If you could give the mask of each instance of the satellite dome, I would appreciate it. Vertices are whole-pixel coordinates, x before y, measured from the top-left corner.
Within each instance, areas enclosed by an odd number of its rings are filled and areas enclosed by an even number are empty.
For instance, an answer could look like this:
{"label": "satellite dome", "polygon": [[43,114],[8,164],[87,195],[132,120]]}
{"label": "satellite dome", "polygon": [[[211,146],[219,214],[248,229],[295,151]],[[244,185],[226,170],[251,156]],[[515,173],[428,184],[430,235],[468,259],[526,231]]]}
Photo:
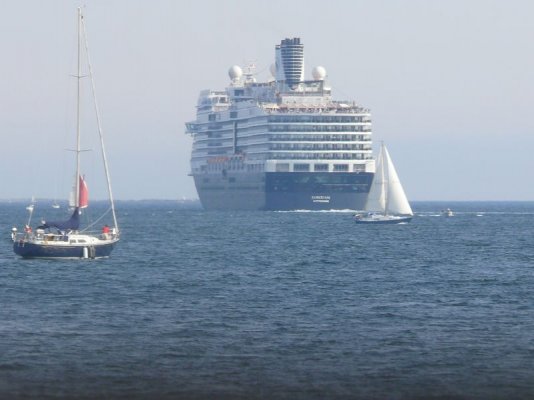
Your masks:
{"label": "satellite dome", "polygon": [[270,72],[273,77],[276,77],[276,66],[275,64],[271,64],[270,67]]}
{"label": "satellite dome", "polygon": [[241,77],[243,73],[242,69],[238,65],[234,65],[229,69],[228,74],[232,81],[237,80]]}
{"label": "satellite dome", "polygon": [[317,66],[313,68],[312,73],[314,80],[324,80],[326,76],[326,71],[324,67],[321,66]]}

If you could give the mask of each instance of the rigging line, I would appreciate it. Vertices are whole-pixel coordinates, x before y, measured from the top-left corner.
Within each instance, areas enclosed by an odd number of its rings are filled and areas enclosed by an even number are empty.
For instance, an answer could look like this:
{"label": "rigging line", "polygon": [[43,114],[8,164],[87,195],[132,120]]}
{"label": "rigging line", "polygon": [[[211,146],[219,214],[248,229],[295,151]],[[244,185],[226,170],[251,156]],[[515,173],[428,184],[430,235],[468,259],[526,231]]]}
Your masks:
{"label": "rigging line", "polygon": [[111,207],[114,225],[118,233],[119,229],[114,205],[114,203],[111,186],[111,182],[105,148],[103,137],[103,133],[99,109],[96,96],[96,92],[93,73],[89,52],[88,40],[86,30],[85,21],[82,15],[81,23],[82,22],[83,35],[84,39],[89,73],[90,78],[95,110],[98,129],[103,159],[107,182],[109,198],[110,198]]}
{"label": "rigging line", "polygon": [[101,216],[91,223],[80,232],[85,232],[95,225],[105,217],[112,209],[110,206]]}

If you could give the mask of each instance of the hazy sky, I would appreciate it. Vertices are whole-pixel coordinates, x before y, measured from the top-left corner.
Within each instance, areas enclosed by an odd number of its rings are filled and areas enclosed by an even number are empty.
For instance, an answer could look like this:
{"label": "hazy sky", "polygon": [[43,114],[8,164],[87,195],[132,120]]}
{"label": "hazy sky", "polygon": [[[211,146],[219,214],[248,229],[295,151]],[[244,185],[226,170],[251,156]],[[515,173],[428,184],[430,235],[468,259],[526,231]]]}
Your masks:
{"label": "hazy sky", "polygon": [[[372,109],[375,149],[381,139],[387,144],[410,200],[534,200],[534,22],[534,2],[529,0],[371,1],[321,1],[309,0],[229,1],[219,0],[185,1],[85,0],[85,16],[99,104],[101,112],[116,199],[197,198],[192,178],[188,176],[191,138],[184,134],[184,122],[194,119],[198,92],[204,88],[223,89],[229,81],[227,73],[229,66],[255,60],[260,81],[266,79],[274,56],[274,46],[286,37],[302,37],[305,53],[306,78],[311,76],[312,66],[323,65],[337,99],[351,99]],[[80,3],[69,0],[0,0],[0,198],[68,197],[74,155],[64,150],[74,146],[75,79],[69,76],[76,71],[76,8]],[[90,174],[100,164],[97,151],[84,153],[90,190],[98,198],[104,197],[103,187]],[[93,135],[93,114],[85,106],[83,114],[86,133]],[[83,147],[97,150],[96,144],[87,141]]]}

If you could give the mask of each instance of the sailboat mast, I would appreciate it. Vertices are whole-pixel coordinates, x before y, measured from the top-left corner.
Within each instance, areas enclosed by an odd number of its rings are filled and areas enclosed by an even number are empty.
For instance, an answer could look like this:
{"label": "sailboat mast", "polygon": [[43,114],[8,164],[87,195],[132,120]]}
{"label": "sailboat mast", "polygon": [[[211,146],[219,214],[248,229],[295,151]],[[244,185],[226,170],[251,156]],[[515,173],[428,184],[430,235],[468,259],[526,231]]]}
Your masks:
{"label": "sailboat mast", "polygon": [[383,168],[382,172],[383,176],[383,186],[385,201],[385,206],[384,215],[388,215],[389,207],[389,168],[388,170],[389,164],[389,156],[385,147],[384,142],[381,143],[382,148],[381,150],[383,155],[382,159],[383,163]]}
{"label": "sailboat mast", "polygon": [[78,27],[77,31],[78,37],[77,68],[77,133],[76,156],[76,169],[75,186],[76,184],[75,206],[79,208],[80,192],[80,159],[81,145],[80,140],[81,136],[80,117],[80,97],[81,75],[81,26],[82,16],[81,9],[79,6],[78,11]]}

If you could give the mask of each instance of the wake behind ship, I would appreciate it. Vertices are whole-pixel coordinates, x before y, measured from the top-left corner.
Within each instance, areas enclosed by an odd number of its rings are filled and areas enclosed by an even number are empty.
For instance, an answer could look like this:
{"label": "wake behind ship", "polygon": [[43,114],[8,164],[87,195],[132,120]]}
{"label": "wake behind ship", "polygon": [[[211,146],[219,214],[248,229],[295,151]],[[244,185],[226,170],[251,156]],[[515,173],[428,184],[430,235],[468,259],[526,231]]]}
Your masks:
{"label": "wake behind ship", "polygon": [[364,209],[375,167],[372,151],[371,117],[369,110],[351,101],[332,100],[331,89],[326,81],[326,70],[322,67],[315,67],[312,72],[313,80],[304,80],[303,45],[299,38],[284,39],[275,48],[275,64],[271,67],[272,79],[267,82],[255,82],[253,66],[243,69],[238,66],[231,67],[229,71],[231,82],[225,91],[203,90],[198,99],[196,120],[186,124],[187,131],[194,138],[191,159],[191,171],[200,200],[206,210],[300,210]]}

